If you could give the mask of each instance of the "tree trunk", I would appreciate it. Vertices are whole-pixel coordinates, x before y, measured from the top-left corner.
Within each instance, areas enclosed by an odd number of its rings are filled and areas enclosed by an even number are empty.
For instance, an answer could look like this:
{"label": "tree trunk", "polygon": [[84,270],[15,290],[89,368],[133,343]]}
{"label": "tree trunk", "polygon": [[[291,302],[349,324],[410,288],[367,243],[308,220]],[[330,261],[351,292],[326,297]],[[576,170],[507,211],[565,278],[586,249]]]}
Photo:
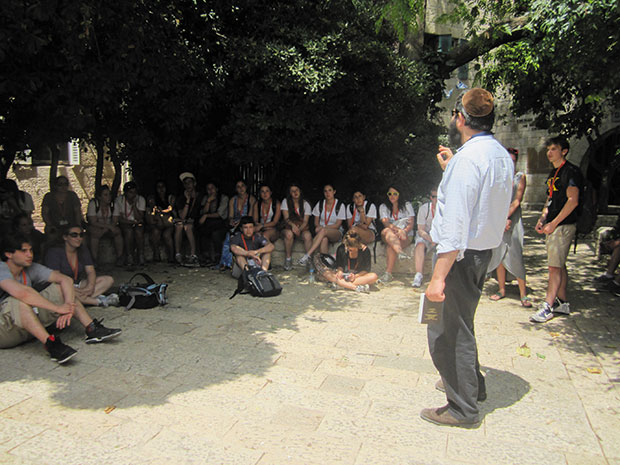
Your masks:
{"label": "tree trunk", "polygon": [[103,137],[97,136],[96,138],[95,147],[97,155],[96,167],[95,180],[95,192],[98,192],[102,184],[103,170],[104,166],[105,152],[105,145]]}
{"label": "tree trunk", "polygon": [[0,153],[0,179],[5,179],[15,159],[16,150],[16,146],[12,144],[5,144],[4,149]]}
{"label": "tree trunk", "polygon": [[119,159],[117,149],[117,145],[116,140],[110,138],[109,143],[109,147],[108,147],[111,160],[113,164],[115,172],[111,190],[114,198],[117,196],[121,183],[122,167],[122,163]]}
{"label": "tree trunk", "polygon": [[51,189],[53,183],[57,176],[58,166],[59,161],[60,151],[58,144],[53,144],[49,147],[51,152],[51,161],[49,179],[49,183]]}

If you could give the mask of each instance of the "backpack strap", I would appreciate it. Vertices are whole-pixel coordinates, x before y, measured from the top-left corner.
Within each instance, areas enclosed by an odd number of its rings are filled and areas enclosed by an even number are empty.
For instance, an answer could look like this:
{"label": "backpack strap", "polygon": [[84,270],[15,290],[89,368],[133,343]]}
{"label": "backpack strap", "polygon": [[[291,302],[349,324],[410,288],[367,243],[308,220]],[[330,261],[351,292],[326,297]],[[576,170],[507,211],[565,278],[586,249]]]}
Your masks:
{"label": "backpack strap", "polygon": [[138,277],[142,277],[147,281],[147,285],[150,285],[155,284],[154,280],[147,274],[145,273],[139,272],[135,274],[134,274],[130,280],[129,281],[130,283],[133,282],[134,278]]}

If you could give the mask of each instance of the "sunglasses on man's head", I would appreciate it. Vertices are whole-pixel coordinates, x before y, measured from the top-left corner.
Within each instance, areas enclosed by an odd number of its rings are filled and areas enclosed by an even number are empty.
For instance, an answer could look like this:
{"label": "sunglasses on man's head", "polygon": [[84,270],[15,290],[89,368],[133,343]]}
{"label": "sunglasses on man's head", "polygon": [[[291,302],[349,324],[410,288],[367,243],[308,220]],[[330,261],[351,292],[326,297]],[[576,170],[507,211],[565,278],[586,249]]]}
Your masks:
{"label": "sunglasses on man's head", "polygon": [[81,238],[85,236],[85,233],[83,232],[71,232],[67,234],[69,235],[68,236],[75,238],[79,237]]}
{"label": "sunglasses on man's head", "polygon": [[388,192],[387,195],[390,196],[399,196],[399,193],[397,192]]}

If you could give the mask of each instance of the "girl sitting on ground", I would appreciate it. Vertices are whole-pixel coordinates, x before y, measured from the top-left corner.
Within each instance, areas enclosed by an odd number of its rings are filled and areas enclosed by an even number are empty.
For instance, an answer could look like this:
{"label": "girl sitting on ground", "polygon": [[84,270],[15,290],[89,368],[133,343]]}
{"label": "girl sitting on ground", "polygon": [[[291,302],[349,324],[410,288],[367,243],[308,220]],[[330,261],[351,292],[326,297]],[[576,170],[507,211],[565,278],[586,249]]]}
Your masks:
{"label": "girl sitting on ground", "polygon": [[74,282],[76,298],[84,305],[109,307],[107,306],[117,306],[119,302],[117,294],[102,295],[112,287],[114,281],[111,276],[97,276],[89,250],[83,242],[85,233],[81,226],[70,225],[62,229],[62,237],[64,245],[51,248],[46,254],[45,263],[47,267],[60,272],[72,278]]}
{"label": "girl sitting on ground", "polygon": [[301,265],[308,263],[310,257],[318,248],[321,253],[328,253],[329,249],[329,244],[337,242],[341,240],[343,231],[342,226],[343,221],[346,219],[345,206],[338,201],[335,197],[336,189],[330,184],[326,184],[323,190],[324,196],[324,200],[317,202],[312,212],[314,217],[315,229],[315,236],[310,247],[305,254],[299,259],[298,264]]}
{"label": "girl sitting on ground", "polygon": [[404,249],[411,244],[413,237],[413,230],[415,213],[410,202],[404,200],[401,195],[401,191],[393,186],[390,186],[387,193],[388,201],[380,206],[379,214],[384,228],[381,234],[383,242],[386,244],[386,272],[381,276],[380,281],[386,283],[392,280],[392,272],[397,259],[408,259],[410,257],[404,253]]}
{"label": "girl sitting on ground", "polygon": [[292,250],[295,237],[303,240],[306,253],[312,245],[312,236],[309,230],[309,220],[311,212],[311,207],[309,203],[304,200],[303,193],[299,185],[293,182],[289,186],[287,196],[281,203],[281,209],[285,224],[285,228],[282,232],[285,248],[285,252],[286,256],[284,264],[284,269],[288,271],[292,269]]}
{"label": "girl sitting on ground", "polygon": [[375,283],[378,279],[377,273],[371,272],[371,256],[370,251],[367,246],[363,243],[359,234],[354,231],[348,231],[345,235],[342,243],[338,248],[336,254],[336,271],[326,270],[323,277],[330,282],[340,287],[361,292],[368,292],[370,285]]}

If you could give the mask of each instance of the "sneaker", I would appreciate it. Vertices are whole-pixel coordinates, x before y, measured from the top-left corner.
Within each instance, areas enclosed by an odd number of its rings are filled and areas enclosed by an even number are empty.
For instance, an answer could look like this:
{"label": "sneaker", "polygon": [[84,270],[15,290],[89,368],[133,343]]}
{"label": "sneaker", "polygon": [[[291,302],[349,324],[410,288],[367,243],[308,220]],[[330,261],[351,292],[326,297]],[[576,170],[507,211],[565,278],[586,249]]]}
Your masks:
{"label": "sneaker", "polygon": [[570,314],[570,304],[566,301],[564,302],[560,301],[560,299],[556,297],[555,303],[554,303],[553,307],[553,311],[554,313],[567,315]]}
{"label": "sneaker", "polygon": [[422,273],[417,272],[412,282],[412,287],[417,288],[421,287],[423,279],[423,277]]}
{"label": "sneaker", "polygon": [[284,270],[289,271],[292,269],[292,259],[291,257],[287,257],[285,260],[284,265]]}
{"label": "sneaker", "polygon": [[355,290],[356,292],[361,293],[368,293],[369,291],[369,285],[358,285]]}
{"label": "sneaker", "polygon": [[200,266],[200,262],[198,256],[194,254],[189,257],[189,258],[184,264],[184,266],[191,267],[198,267]]}
{"label": "sneaker", "polygon": [[102,307],[107,307],[108,305],[107,306],[106,296],[102,295],[96,296],[99,303],[98,305]]}
{"label": "sneaker", "polygon": [[398,254],[398,260],[407,260],[411,259],[411,257],[405,253],[403,252],[402,252]]}
{"label": "sneaker", "polygon": [[183,263],[183,258],[181,254],[180,253],[176,253],[175,256],[175,261],[180,265],[184,264]]}
{"label": "sneaker", "polygon": [[304,254],[297,262],[298,265],[303,266],[307,264],[310,258],[311,257],[307,254]]}
{"label": "sneaker", "polygon": [[102,342],[106,340],[117,336],[121,334],[122,330],[120,329],[107,328],[101,324],[103,320],[94,319],[92,323],[87,327],[86,332],[86,339],[85,341],[87,344],[92,343]]}
{"label": "sneaker", "polygon": [[601,275],[595,278],[594,278],[593,282],[596,284],[606,284],[610,282],[614,279],[614,275],[609,275],[605,273]]}
{"label": "sneaker", "polygon": [[57,363],[62,364],[66,362],[70,359],[77,354],[77,351],[71,347],[63,343],[59,337],[52,335],[50,335],[44,345],[45,349],[49,352],[50,357],[52,361],[56,361]]}
{"label": "sneaker", "polygon": [[532,322],[543,323],[551,320],[554,316],[552,307],[546,302],[543,302],[537,312],[530,316],[529,320]]}
{"label": "sneaker", "polygon": [[386,271],[379,279],[379,282],[383,283],[387,283],[393,280],[392,274]]}
{"label": "sneaker", "polygon": [[620,297],[620,284],[618,283],[614,280],[613,280],[608,283],[607,288],[611,293],[618,297]]}
{"label": "sneaker", "polygon": [[112,293],[104,297],[105,299],[105,307],[114,306],[119,306],[120,300],[119,302],[119,297],[116,293]]}

